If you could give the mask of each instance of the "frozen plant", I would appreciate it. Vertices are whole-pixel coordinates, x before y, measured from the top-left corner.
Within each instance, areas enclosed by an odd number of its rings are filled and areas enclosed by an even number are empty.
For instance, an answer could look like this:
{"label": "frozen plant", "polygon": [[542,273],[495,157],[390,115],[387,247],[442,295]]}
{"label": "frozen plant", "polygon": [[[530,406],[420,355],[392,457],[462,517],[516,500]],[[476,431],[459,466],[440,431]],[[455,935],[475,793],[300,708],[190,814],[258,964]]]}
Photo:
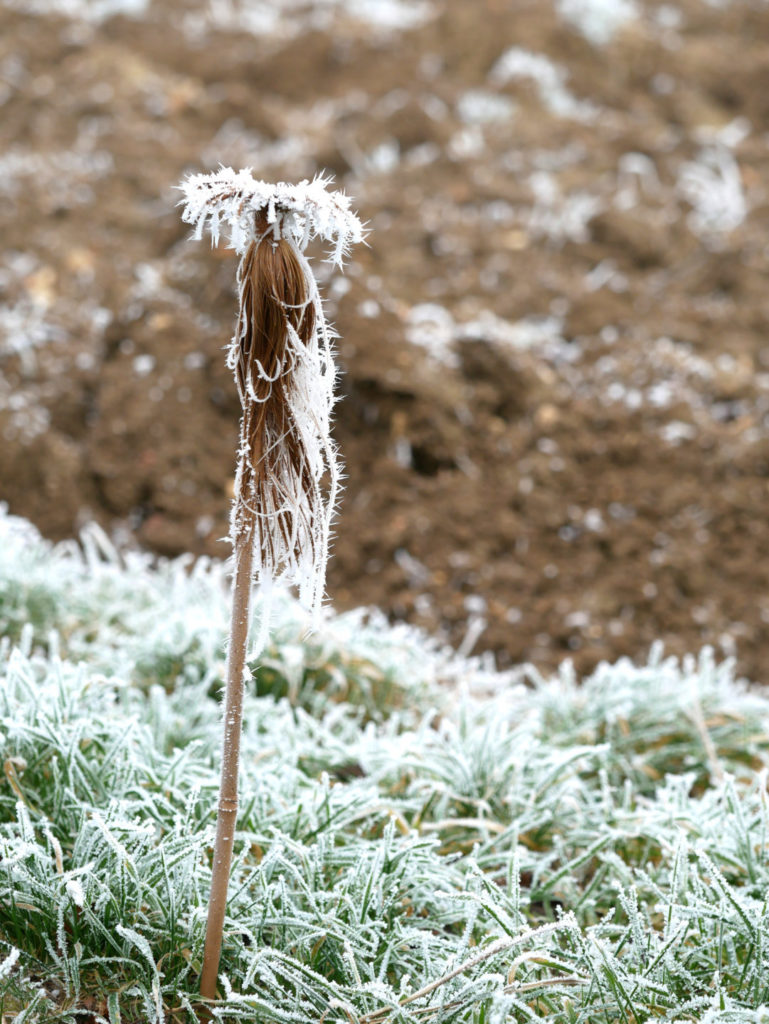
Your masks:
{"label": "frozen plant", "polygon": [[[363,240],[363,228],[345,195],[328,191],[329,179],[272,184],[254,179],[249,171],[222,167],[217,173],[192,175],[183,181],[183,220],[194,225],[199,239],[207,226],[216,245],[222,229],[241,258],[238,270],[239,313],[227,360],[233,371],[243,410],[230,531],[234,563],[233,600],[227,667],[222,768],[208,925],[201,981],[201,996],[215,997],[233,841],[237,814],[237,791],[245,664],[253,577],[267,594],[276,579],[294,583],[317,617],[323,597],[331,527],[339,481],[336,450],[329,434],[336,373],[332,353],[332,332],[326,322],[318,288],[303,250],[317,236],[333,245],[329,260],[340,266],[352,243]],[[262,618],[260,643],[266,638],[268,600]]]}

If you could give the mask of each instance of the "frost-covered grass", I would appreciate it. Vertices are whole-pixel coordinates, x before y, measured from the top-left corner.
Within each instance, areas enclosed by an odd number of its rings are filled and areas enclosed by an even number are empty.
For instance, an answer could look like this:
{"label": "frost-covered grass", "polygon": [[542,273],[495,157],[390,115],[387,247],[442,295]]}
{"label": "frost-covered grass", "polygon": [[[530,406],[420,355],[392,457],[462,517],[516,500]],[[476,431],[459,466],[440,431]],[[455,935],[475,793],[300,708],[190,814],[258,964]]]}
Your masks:
{"label": "frost-covered grass", "polygon": [[[435,1021],[631,1022],[657,1020],[740,1022],[769,1020],[769,862],[767,797],[769,699],[736,683],[729,664],[716,666],[708,654],[680,665],[653,653],[649,666],[605,665],[579,686],[566,669],[557,679],[497,675],[482,661],[459,661],[412,631],[360,616],[329,617],[319,635],[307,637],[303,614],[287,599],[278,609],[274,638],[248,689],[243,743],[242,800],[216,1019],[374,1024]],[[172,563],[154,570],[138,555],[118,557],[97,531],[87,535],[83,553],[73,545],[50,549],[25,525],[0,515],[0,621],[5,634],[0,667],[0,1008],[8,1021],[192,1021],[204,934],[220,730],[218,695],[226,612],[223,569],[215,564]]]}

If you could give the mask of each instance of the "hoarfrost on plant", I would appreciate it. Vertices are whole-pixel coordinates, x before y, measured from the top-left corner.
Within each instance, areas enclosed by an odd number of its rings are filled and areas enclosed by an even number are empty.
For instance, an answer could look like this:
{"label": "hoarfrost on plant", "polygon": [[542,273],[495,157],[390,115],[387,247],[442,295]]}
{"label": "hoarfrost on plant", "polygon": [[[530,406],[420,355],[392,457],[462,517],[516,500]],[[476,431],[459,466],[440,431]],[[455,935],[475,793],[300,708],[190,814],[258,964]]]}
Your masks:
{"label": "hoarfrost on plant", "polygon": [[304,251],[311,240],[317,237],[334,244],[329,259],[338,266],[342,264],[352,244],[364,240],[364,226],[350,208],[350,199],[341,192],[327,190],[333,179],[321,176],[294,184],[284,182],[270,183],[255,179],[247,168],[236,172],[231,167],[221,167],[217,172],[210,174],[191,174],[182,182],[180,189],[184,194],[182,220],[195,226],[195,237],[201,239],[205,227],[210,230],[213,245],[218,244],[222,227],[226,230],[230,246],[242,256],[250,243],[261,237],[257,229],[257,215],[264,213],[275,240],[284,238]]}
{"label": "hoarfrost on plant", "polygon": [[[229,963],[219,1013],[226,1019],[295,1020],[347,1021],[396,1007],[404,1024],[422,1024],[427,1010],[455,1001],[458,1019],[510,1020],[512,996],[530,1011],[533,998],[567,988],[577,1020],[620,1019],[631,1008],[635,1019],[760,1021],[765,1015],[769,928],[763,905],[769,876],[766,852],[769,701],[735,680],[731,663],[716,664],[710,652],[679,662],[654,649],[646,664],[604,664],[582,682],[568,666],[548,680],[532,669],[497,674],[483,659],[458,659],[410,627],[389,625],[381,615],[326,616],[323,631],[310,638],[297,602],[282,597],[276,608],[273,639],[247,688],[242,773],[249,796],[240,817],[229,920]],[[93,990],[76,991],[87,966],[116,1018],[161,1021],[164,1010],[194,1001],[194,976],[183,954],[202,944],[202,898],[210,878],[208,806],[217,781],[211,755],[220,731],[220,704],[213,695],[227,620],[224,566],[182,559],[155,567],[139,552],[117,553],[100,530],[89,529],[83,545],[49,545],[34,529],[0,512],[0,598],[9,635],[0,642],[0,723],[4,756],[14,758],[35,813],[0,786],[0,931],[7,936],[14,918],[20,953],[0,938],[0,993],[57,1020],[57,986],[79,1013]],[[700,707],[723,777],[718,779],[695,715]],[[542,902],[556,899],[565,908],[563,921],[543,922]],[[58,870],[49,836],[56,831],[67,873]],[[66,882],[80,879],[86,896],[79,908]],[[378,706],[360,702],[385,683],[390,688]],[[723,993],[725,1010],[711,1012],[715,992]],[[99,927],[106,912],[113,914],[109,934]],[[329,954],[336,959],[334,979],[326,974]]]}
{"label": "hoarfrost on plant", "polygon": [[[321,176],[295,184],[255,180],[249,171],[222,167],[216,173],[191,175],[182,182],[182,220],[195,226],[196,239],[208,228],[215,245],[223,232],[242,259],[238,268],[239,314],[227,361],[235,376],[243,410],[230,535],[237,552],[239,540],[253,546],[256,578],[267,592],[276,579],[297,584],[301,598],[318,615],[324,595],[326,566],[340,477],[336,448],[330,435],[336,373],[333,356],[333,332],[326,321],[318,287],[304,250],[315,237],[332,244],[327,259],[341,267],[352,244],[364,240],[364,228],[344,193],[329,191],[330,178]],[[281,298],[273,336],[267,337],[262,304],[277,301],[271,290],[285,288],[292,298]],[[287,245],[292,260],[285,254],[263,263],[264,246],[277,251],[279,243]],[[281,278],[269,285],[266,278],[274,271]]]}

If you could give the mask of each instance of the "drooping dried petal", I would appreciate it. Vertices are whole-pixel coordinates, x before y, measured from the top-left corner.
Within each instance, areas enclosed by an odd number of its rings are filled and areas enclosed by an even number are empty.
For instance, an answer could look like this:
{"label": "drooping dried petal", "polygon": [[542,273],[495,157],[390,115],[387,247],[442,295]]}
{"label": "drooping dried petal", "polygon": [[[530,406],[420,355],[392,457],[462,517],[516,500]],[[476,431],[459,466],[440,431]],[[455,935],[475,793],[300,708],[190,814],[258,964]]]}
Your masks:
{"label": "drooping dried petal", "polygon": [[184,193],[182,218],[184,222],[194,225],[196,238],[201,238],[206,226],[210,230],[213,244],[217,245],[222,227],[226,230],[230,246],[242,255],[259,235],[256,224],[263,216],[275,239],[284,238],[303,251],[311,240],[317,237],[334,245],[327,257],[333,262],[342,265],[351,245],[364,239],[365,231],[363,224],[350,208],[350,198],[340,192],[328,190],[333,179],[321,176],[294,184],[282,182],[272,183],[254,179],[248,169],[236,172],[227,166],[214,173],[189,175],[178,188]]}
{"label": "drooping dried petal", "polygon": [[333,359],[332,332],[325,320],[317,284],[302,249],[316,236],[334,244],[329,258],[340,264],[350,244],[363,238],[363,228],[345,196],[327,191],[328,180],[272,185],[254,180],[248,172],[222,168],[217,174],[190,176],[181,187],[185,194],[183,220],[197,225],[198,236],[208,226],[216,243],[222,223],[228,229],[231,244],[242,255],[238,272],[239,310],[236,330],[227,360],[234,373],[243,409],[231,533],[233,543],[254,543],[255,576],[264,586],[276,580],[297,584],[302,600],[318,612],[323,598],[331,528],[340,479],[336,448],[329,435],[336,374]]}
{"label": "drooping dried petal", "polygon": [[288,241],[266,239],[251,243],[243,258],[238,275],[240,303],[238,323],[231,350],[231,360],[243,408],[236,494],[232,524],[233,539],[255,522],[256,565],[259,578],[285,579],[298,585],[307,603],[317,607],[322,597],[331,520],[338,486],[339,471],[334,447],[329,435],[334,379],[330,333],[324,320],[316,287],[303,258]]}

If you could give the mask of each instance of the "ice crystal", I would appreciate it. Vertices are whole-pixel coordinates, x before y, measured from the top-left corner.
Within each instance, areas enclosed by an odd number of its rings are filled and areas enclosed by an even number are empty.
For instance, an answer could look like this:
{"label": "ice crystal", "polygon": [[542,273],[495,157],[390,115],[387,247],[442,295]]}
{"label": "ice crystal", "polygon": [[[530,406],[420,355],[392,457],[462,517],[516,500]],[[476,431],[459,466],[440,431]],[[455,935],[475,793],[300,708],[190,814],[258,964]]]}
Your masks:
{"label": "ice crystal", "polygon": [[221,167],[217,172],[210,174],[191,174],[179,186],[184,193],[182,219],[195,227],[195,237],[200,239],[206,227],[210,230],[213,245],[218,244],[222,227],[226,229],[229,243],[240,255],[244,254],[249,244],[261,238],[263,233],[257,228],[257,214],[265,214],[274,239],[284,238],[303,252],[311,240],[317,237],[334,245],[328,259],[341,266],[352,244],[363,240],[364,229],[360,219],[350,210],[350,199],[342,193],[328,191],[333,179],[321,176],[295,184],[282,182],[270,183],[255,179],[248,168],[237,172],[229,167]]}

